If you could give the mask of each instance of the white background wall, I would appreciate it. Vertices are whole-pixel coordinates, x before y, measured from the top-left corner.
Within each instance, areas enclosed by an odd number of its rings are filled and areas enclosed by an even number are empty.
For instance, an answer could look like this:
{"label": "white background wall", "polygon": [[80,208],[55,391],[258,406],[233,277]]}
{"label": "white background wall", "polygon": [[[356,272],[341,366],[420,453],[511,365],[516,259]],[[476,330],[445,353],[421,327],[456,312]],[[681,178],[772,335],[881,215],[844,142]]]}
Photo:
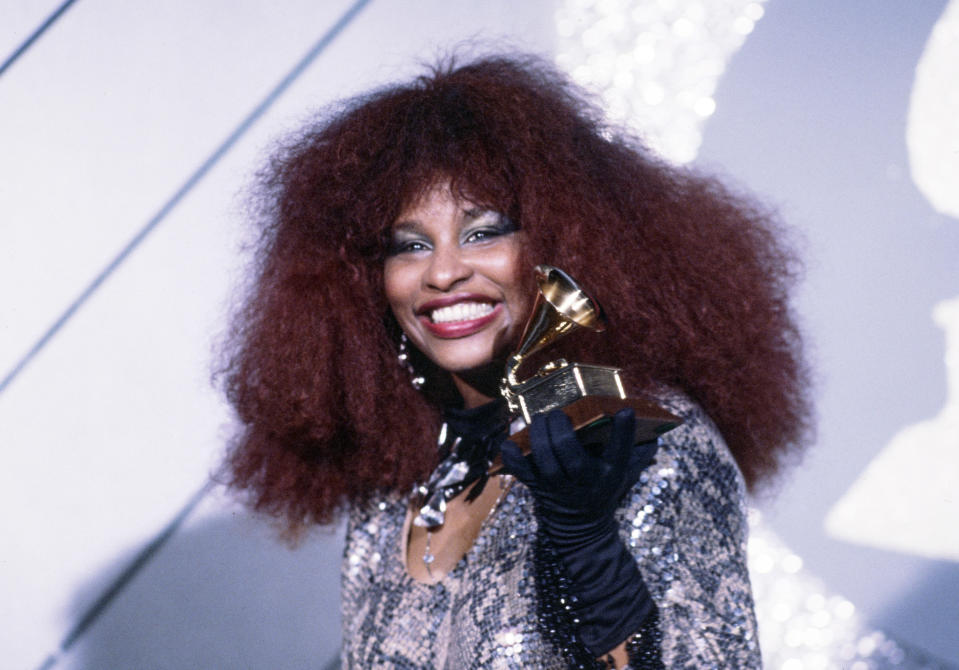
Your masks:
{"label": "white background wall", "polygon": [[[221,454],[228,412],[209,384],[210,353],[241,270],[242,191],[274,140],[325,103],[410,74],[467,37],[551,54],[554,42],[553,1],[370,0],[167,214],[163,206],[353,5],[345,0],[158,3],[80,0],[0,77],[0,375],[5,377],[149,222],[153,227],[0,392],[0,642],[5,668],[37,668],[127,565],[201,489]],[[952,560],[835,539],[822,529],[826,514],[901,428],[936,415],[946,398],[943,333],[931,320],[932,305],[959,293],[959,224],[932,208],[910,180],[905,143],[906,114],[917,61],[945,2],[795,3],[769,0],[767,11],[719,84],[716,113],[708,122],[699,159],[768,196],[808,237],[809,279],[801,298],[820,378],[820,441],[775,502],[765,505],[775,529],[833,589],[849,596],[875,625],[946,658],[959,659],[959,570]],[[268,529],[213,493],[205,497],[186,522],[55,663],[59,668],[322,667],[338,647],[338,534],[322,530],[297,553],[275,543]],[[53,1],[0,0],[0,58],[4,58],[58,5]],[[928,468],[958,468],[954,459]]]}
{"label": "white background wall", "polygon": [[[934,168],[951,179],[951,210],[936,210],[916,185],[905,135],[913,119],[916,70],[932,30],[948,3],[952,18],[950,63],[958,63],[957,2],[796,3],[771,0],[763,17],[719,85],[716,113],[708,123],[699,161],[722,168],[778,205],[786,219],[800,227],[806,239],[807,281],[799,305],[812,341],[812,354],[818,377],[819,439],[778,499],[768,506],[768,520],[811,570],[857,605],[875,625],[959,664],[959,545],[955,488],[959,481],[959,424],[942,422],[930,436],[910,442],[911,467],[884,473],[882,486],[873,488],[861,519],[846,524],[847,535],[866,525],[874,529],[867,542],[850,543],[825,532],[823,521],[869,466],[879,460],[900,433],[959,409],[957,387],[947,398],[947,374],[956,385],[959,369],[954,361],[947,371],[944,326],[933,322],[934,305],[959,295],[959,147],[956,94],[959,75],[939,83],[940,108],[952,104],[951,125],[938,127],[938,144],[952,149]],[[889,549],[901,535],[912,536],[911,548]],[[929,552],[939,538],[948,538],[952,551]],[[938,510],[951,509],[948,521]],[[953,338],[959,324],[952,320]]]}

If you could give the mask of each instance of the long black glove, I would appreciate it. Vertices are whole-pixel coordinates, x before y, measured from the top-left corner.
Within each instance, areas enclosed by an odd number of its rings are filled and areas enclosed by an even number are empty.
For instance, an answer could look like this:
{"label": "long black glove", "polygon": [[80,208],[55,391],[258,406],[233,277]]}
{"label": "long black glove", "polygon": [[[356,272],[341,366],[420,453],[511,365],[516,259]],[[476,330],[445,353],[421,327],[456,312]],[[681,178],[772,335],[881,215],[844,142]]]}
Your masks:
{"label": "long black glove", "polygon": [[570,581],[571,590],[576,597],[574,611],[579,621],[579,635],[586,648],[598,657],[614,648],[639,629],[655,607],[633,557],[619,537],[615,512],[624,495],[637,480],[642,470],[652,462],[658,445],[655,441],[634,446],[635,415],[631,409],[623,409],[614,415],[609,439],[598,454],[583,447],[566,415],[558,410],[534,417],[529,429],[532,452],[525,458],[514,443],[506,440],[501,447],[504,469],[528,487],[534,497],[535,511],[540,529],[551,541]]}

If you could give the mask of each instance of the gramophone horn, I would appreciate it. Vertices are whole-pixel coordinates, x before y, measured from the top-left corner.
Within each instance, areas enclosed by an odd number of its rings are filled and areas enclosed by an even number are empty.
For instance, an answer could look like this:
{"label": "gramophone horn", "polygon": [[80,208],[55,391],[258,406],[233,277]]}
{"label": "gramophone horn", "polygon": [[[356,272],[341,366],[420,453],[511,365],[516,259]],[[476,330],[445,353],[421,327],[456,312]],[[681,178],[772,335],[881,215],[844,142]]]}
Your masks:
{"label": "gramophone horn", "polygon": [[606,321],[600,305],[587,294],[568,274],[557,268],[546,265],[540,265],[535,268],[535,275],[540,289],[520,341],[520,346],[507,362],[506,383],[510,387],[518,385],[516,374],[524,359],[580,326],[597,332],[605,330]]}

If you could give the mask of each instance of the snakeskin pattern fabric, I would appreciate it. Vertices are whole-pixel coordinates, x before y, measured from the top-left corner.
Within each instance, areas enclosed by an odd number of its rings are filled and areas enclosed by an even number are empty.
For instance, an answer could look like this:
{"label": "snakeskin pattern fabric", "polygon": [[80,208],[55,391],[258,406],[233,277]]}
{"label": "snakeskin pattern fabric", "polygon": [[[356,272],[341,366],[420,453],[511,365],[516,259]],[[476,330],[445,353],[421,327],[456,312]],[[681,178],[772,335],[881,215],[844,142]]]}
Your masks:
{"label": "snakeskin pattern fabric", "polygon": [[[474,545],[445,578],[432,585],[417,582],[407,574],[401,553],[403,525],[410,500],[400,493],[351,510],[343,566],[343,668],[446,668],[451,669],[564,668],[561,654],[538,632],[531,549],[537,528],[530,493],[515,482],[486,521]],[[622,539],[633,553],[659,610],[662,639],[662,658],[667,668],[761,668],[752,597],[746,565],[745,491],[741,476],[717,429],[698,406],[678,394],[660,398],[663,407],[684,418],[684,424],[664,436],[657,457],[623,501],[618,512]]]}

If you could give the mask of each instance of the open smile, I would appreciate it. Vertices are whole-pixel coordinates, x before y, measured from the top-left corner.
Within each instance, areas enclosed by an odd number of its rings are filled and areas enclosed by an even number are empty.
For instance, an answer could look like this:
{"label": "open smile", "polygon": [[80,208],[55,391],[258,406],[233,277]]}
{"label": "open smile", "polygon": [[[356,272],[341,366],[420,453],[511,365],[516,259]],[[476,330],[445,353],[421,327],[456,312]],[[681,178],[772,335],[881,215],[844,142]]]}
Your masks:
{"label": "open smile", "polygon": [[502,310],[502,303],[493,303],[486,300],[467,299],[443,305],[447,301],[435,301],[427,304],[417,310],[420,321],[429,332],[434,336],[446,339],[465,337],[473,334],[481,330],[489,323],[496,319]]}

